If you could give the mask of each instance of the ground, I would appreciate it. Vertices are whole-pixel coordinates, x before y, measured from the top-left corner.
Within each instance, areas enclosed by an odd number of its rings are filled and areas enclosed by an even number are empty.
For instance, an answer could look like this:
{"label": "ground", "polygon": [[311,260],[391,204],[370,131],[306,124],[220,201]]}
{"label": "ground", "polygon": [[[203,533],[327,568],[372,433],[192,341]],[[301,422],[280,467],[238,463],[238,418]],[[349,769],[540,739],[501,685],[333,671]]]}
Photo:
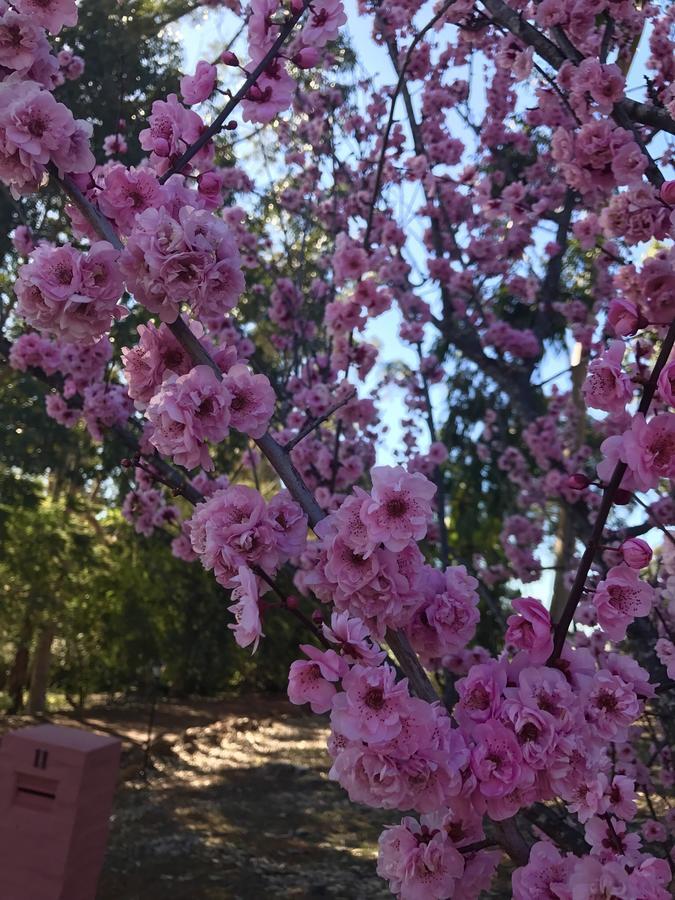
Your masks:
{"label": "ground", "polygon": [[[80,723],[67,714],[51,716],[52,721],[118,734],[124,741],[124,752],[106,860],[96,900],[253,900],[259,898],[341,898],[355,900],[392,897],[375,872],[376,844],[383,823],[394,822],[396,814],[353,806],[339,787],[327,779],[329,760],[325,751],[327,723],[277,698],[249,697],[226,700],[182,703],[159,702],[147,778],[142,775],[150,705],[97,706],[86,711]],[[0,720],[0,730],[30,723],[28,719]]]}

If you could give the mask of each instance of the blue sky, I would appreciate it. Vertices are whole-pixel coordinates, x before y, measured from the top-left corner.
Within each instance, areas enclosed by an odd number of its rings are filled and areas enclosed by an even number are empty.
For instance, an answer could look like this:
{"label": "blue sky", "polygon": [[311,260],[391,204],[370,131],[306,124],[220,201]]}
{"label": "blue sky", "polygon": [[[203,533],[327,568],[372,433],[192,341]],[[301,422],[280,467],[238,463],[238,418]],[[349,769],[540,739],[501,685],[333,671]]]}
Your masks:
{"label": "blue sky", "polygon": [[[171,29],[179,39],[184,51],[185,71],[192,72],[198,59],[214,59],[238,30],[239,20],[229,12],[204,9],[181,21]],[[392,84],[396,79],[386,51],[370,38],[370,20],[358,15],[355,0],[344,0],[348,21],[346,31],[360,61],[361,74],[366,75],[376,84]],[[374,389],[380,379],[384,366],[397,360],[417,368],[417,354],[398,338],[400,316],[397,311],[390,311],[369,325],[365,337],[380,348],[379,364],[364,385],[367,391]],[[400,392],[392,386],[379,394],[380,410],[385,410],[388,432],[378,447],[378,463],[394,463],[396,448],[401,446],[400,419],[407,414]],[[648,51],[648,36],[644,35],[627,81],[629,96],[641,100],[641,76]],[[569,367],[568,355],[557,351],[546,354],[535,376],[536,380],[545,380]],[[546,571],[538,582],[524,586],[524,593],[548,600],[552,592],[553,572]],[[480,105],[484,100],[480,71],[476,71],[471,98]],[[458,117],[455,124],[457,137],[468,143],[474,138]],[[444,396],[444,388],[438,385],[432,394],[434,406],[441,407]],[[552,561],[551,551],[545,548],[541,555],[544,565],[550,565]],[[565,375],[554,381],[563,389],[569,385],[569,377]],[[412,194],[403,198],[406,205],[414,205],[415,198]],[[245,44],[241,43],[241,57],[245,59]],[[661,152],[664,146],[655,143],[656,152]],[[423,258],[420,251],[419,265],[423,269]],[[642,255],[645,248],[636,248],[637,254]],[[542,243],[550,238],[542,236]],[[364,59],[368,68],[364,72]]]}

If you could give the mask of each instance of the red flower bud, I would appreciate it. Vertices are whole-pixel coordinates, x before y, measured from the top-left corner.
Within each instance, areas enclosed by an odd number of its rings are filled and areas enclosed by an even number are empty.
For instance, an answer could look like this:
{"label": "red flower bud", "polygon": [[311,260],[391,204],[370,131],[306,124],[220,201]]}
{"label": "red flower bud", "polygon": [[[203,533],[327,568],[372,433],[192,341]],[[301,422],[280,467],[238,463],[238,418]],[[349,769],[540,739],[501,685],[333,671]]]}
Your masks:
{"label": "red flower bud", "polygon": [[297,609],[299,606],[299,601],[297,597],[293,595],[291,595],[286,598],[286,605],[288,609]]}
{"label": "red flower bud", "polygon": [[633,496],[632,492],[624,489],[618,488],[615,495],[614,501],[616,505],[625,505],[629,504],[632,500]]}
{"label": "red flower bud", "polygon": [[591,484],[591,480],[587,476],[582,473],[574,473],[567,478],[567,487],[571,489],[580,491],[586,489]]}
{"label": "red flower bud", "polygon": [[321,58],[319,53],[315,48],[309,47],[305,47],[292,57],[292,62],[301,69],[309,69],[315,67]]}
{"label": "red flower bud", "polygon": [[229,50],[224,50],[220,57],[220,62],[226,65],[231,66],[239,66],[239,62],[238,58],[235,53]]}
{"label": "red flower bud", "polygon": [[666,203],[672,206],[675,206],[675,181],[668,181],[663,183],[660,190],[661,199]]}

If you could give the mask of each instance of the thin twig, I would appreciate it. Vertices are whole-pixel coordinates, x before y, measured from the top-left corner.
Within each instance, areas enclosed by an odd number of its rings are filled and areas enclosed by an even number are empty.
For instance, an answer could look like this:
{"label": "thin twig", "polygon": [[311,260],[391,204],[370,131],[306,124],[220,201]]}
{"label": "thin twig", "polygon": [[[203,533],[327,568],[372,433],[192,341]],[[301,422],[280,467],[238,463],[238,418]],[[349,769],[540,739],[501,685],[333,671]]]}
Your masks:
{"label": "thin twig", "polygon": [[281,29],[279,35],[266,54],[249,75],[241,87],[233,96],[213,122],[181,156],[159,180],[162,184],[173,175],[181,172],[190,161],[224,126],[228,118],[260,76],[277,56],[281,48],[290,36],[295,26],[310,6],[311,0],[304,0],[303,7],[298,12],[293,14]]}
{"label": "thin twig", "polygon": [[[603,531],[617,492],[627,468],[627,464],[619,461],[604,492],[590,539],[580,562],[578,570],[565,607],[555,630],[554,650],[547,664],[554,664],[562,653],[568,630],[583,592],[588,574],[596,555],[601,548]],[[646,414],[656,390],[658,378],[669,357],[675,342],[675,321],[670,327],[645,389],[637,413]]]}
{"label": "thin twig", "polygon": [[296,436],[283,445],[283,449],[287,452],[289,452],[324,422],[354,398],[357,394],[355,389],[344,399],[330,407],[323,415],[316,418],[306,424]]}

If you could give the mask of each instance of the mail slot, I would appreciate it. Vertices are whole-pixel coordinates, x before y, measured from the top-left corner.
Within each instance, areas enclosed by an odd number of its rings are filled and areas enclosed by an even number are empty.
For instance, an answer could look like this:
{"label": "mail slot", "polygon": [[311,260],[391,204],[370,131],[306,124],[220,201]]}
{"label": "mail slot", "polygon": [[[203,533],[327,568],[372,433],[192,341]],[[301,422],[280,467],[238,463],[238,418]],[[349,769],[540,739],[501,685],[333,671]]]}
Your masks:
{"label": "mail slot", "polygon": [[0,899],[5,900],[95,900],[97,884],[105,855],[109,820],[118,770],[121,744],[118,739],[86,730],[41,724],[4,735],[0,747]]}

